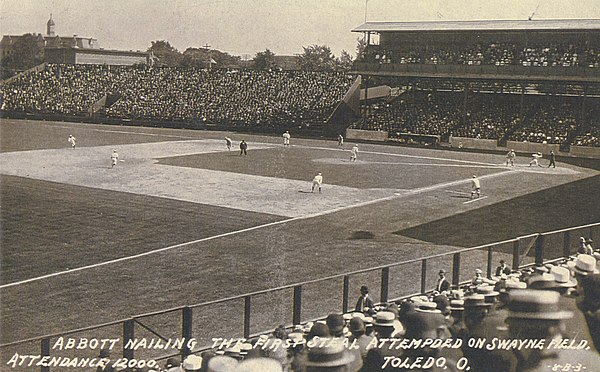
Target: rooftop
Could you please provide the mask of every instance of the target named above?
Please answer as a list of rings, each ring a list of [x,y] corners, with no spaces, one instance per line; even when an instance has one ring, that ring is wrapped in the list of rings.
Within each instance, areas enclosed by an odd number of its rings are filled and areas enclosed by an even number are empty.
[[[411,22],[367,22],[351,31],[355,32],[404,32],[427,31],[478,31],[541,30],[600,30],[600,19],[556,19],[554,20],[492,20],[470,21],[433,21]]]

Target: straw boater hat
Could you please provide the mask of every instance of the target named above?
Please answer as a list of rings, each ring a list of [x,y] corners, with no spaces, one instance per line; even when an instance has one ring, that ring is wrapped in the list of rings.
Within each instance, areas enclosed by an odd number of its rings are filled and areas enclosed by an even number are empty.
[[[577,286],[577,281],[573,278],[571,276],[570,272],[566,267],[555,266],[551,269],[550,273],[553,275],[558,287],[564,287],[568,288]]]
[[[560,296],[558,292],[533,290],[526,289],[524,290],[514,290],[510,295],[510,300],[508,304],[509,312],[507,318],[512,319],[550,320],[561,320],[571,318],[574,312],[559,310],[559,300]]]
[[[227,372],[232,371],[236,369],[238,365],[238,361],[233,358],[226,356],[217,355],[209,360],[207,368],[207,372]]]
[[[309,350],[307,360],[305,364],[308,367],[335,367],[348,365],[354,361],[354,355],[347,351],[346,348],[341,341],[337,342],[333,340],[330,342],[325,342],[324,347],[318,346],[314,347]]]
[[[281,364],[277,361],[273,359],[260,357],[262,358],[254,358],[245,360],[237,366],[236,372],[281,372],[282,368]]]
[[[529,283],[529,288],[541,290],[546,289],[558,288],[554,275],[547,273],[543,274],[534,276]]]
[[[394,326],[395,314],[389,311],[381,311],[376,314],[374,325],[382,327],[392,327]]]
[[[452,299],[454,300],[450,300],[450,305],[449,309],[453,312],[458,311],[464,311],[464,300],[456,299]]]
[[[200,371],[200,370],[202,366],[202,359],[200,356],[194,355],[193,354],[186,357],[182,364],[182,368],[186,371]]]
[[[480,294],[487,298],[488,297],[497,297],[499,294],[499,292],[493,290],[495,288],[489,285],[481,285],[477,287],[476,288],[476,293]]]
[[[593,256],[585,254],[579,254],[574,262],[572,261],[568,263],[568,266],[577,274],[585,276],[587,275],[594,274],[598,273],[598,270],[596,266],[596,260]]]
[[[441,314],[441,311],[436,307],[438,307],[437,303],[429,301],[425,302],[421,302],[417,308],[415,310],[418,312],[428,313]]]
[[[476,293],[471,295],[464,298],[464,306],[465,310],[467,309],[474,308],[487,307],[485,308],[492,306],[492,304],[490,303],[486,303],[485,300],[485,296],[481,294]]]

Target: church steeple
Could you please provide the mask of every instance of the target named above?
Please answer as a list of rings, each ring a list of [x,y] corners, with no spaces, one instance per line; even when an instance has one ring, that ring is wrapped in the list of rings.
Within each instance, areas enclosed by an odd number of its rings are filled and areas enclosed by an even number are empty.
[[[55,23],[52,18],[52,14],[50,14],[50,18],[47,23],[47,36],[55,36]]]

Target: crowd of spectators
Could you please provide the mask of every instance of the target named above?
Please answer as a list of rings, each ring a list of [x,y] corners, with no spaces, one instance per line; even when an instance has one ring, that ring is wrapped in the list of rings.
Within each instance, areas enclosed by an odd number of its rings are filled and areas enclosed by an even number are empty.
[[[581,106],[581,99],[577,97],[568,97],[533,95],[478,93],[469,93],[465,100],[465,92],[429,91],[411,89],[392,101],[381,101],[370,105],[367,117],[358,119],[352,127],[360,129],[403,133],[462,137],[498,140],[504,138],[512,141],[557,144],[561,144],[571,140],[579,129],[577,111]],[[588,115],[590,123],[573,144],[593,147],[598,141],[599,124],[596,115]],[[588,106],[594,106],[599,103],[597,99],[587,98]]]
[[[71,115],[85,115],[93,104],[106,93],[117,94],[122,98],[106,110],[106,115],[119,118],[161,120],[192,120],[204,123],[278,126],[322,124],[328,117],[351,85],[352,77],[343,73],[267,70],[269,71],[154,67],[143,66],[60,65],[48,65],[46,69],[38,73],[23,75],[1,87],[2,110],[41,113],[50,112]]]
[[[592,248],[592,240],[581,237],[577,255],[569,259],[513,271],[504,261],[487,277],[478,268],[468,283],[457,287],[451,286],[442,269],[433,292],[392,303],[376,304],[368,297],[368,286],[363,286],[354,311],[346,314],[332,313],[324,320],[297,325],[291,328],[278,326],[272,334],[246,341],[222,343],[198,355],[191,355],[180,364],[177,359],[168,359],[164,372],[198,371],[258,371],[262,372],[315,371],[447,371],[466,370],[475,371],[542,371],[552,367],[570,365],[581,370],[592,370],[600,364],[600,277],[598,266],[600,251]]]
[[[600,67],[600,50],[579,45],[571,44],[561,45],[557,44],[551,45],[531,45],[524,47],[518,47],[514,44],[506,43],[472,44],[463,48],[433,47],[415,47],[408,50],[385,48],[378,46],[367,46],[362,58],[364,61],[386,64],[390,63],[403,64],[478,65],[492,65],[499,66],[512,65],[546,67],[552,66],[557,67],[584,67],[595,68]]]
[[[577,122],[575,112],[575,104],[566,100],[557,99],[552,97],[534,96],[526,101],[525,118],[523,125],[516,130],[509,136],[509,140],[524,142],[530,142],[554,144],[561,144],[567,141],[569,135],[577,129]]]

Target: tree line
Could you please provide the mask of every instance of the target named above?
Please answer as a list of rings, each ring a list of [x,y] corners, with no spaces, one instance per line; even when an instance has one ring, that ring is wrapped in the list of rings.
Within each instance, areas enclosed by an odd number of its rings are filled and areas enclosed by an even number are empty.
[[[346,71],[351,68],[353,61],[352,55],[343,49],[337,58],[328,46],[314,44],[303,48],[303,52],[294,56],[278,56],[269,49],[256,53],[252,60],[244,60],[239,56],[234,56],[207,46],[198,48],[192,47],[187,48],[184,52],[180,52],[167,41],[163,40],[152,41],[148,50],[153,64],[163,66],[177,67],[218,68],[240,68],[269,69],[277,68],[288,69],[296,69],[310,71]],[[45,47],[43,39],[33,34],[25,34],[12,44],[11,52],[3,56],[0,62],[2,80],[44,62]],[[364,46],[358,38],[357,52],[359,56]]]

